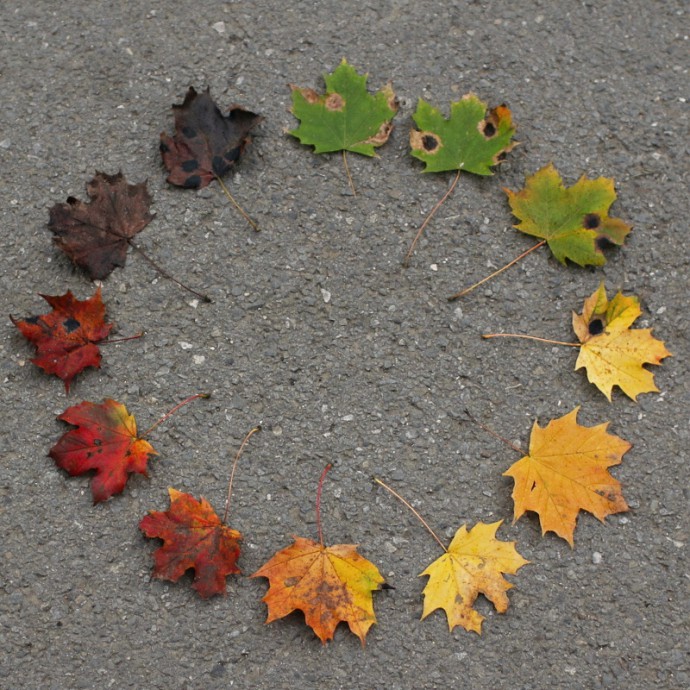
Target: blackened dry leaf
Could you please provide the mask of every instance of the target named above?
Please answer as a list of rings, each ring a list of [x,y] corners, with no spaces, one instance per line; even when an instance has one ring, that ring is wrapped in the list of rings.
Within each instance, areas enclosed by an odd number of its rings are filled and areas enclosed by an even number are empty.
[[[167,181],[173,185],[196,189],[206,187],[213,179],[225,176],[240,157],[251,139],[249,132],[263,120],[261,116],[236,105],[231,106],[229,114],[225,117],[211,98],[209,89],[199,94],[190,86],[182,105],[172,105],[176,131],[172,137],[165,132],[161,134],[160,148],[164,165],[169,172]]]
[[[74,263],[84,269],[92,280],[103,279],[109,275],[115,267],[125,267],[127,248],[131,238],[141,231],[154,217],[149,210],[152,200],[147,188],[147,183],[129,184],[121,172],[113,176],[98,171],[95,176],[87,185],[87,191],[90,201],[86,203],[73,197],[68,197],[67,202],[57,204],[51,208],[48,227],[54,234],[53,240],[69,257]]]

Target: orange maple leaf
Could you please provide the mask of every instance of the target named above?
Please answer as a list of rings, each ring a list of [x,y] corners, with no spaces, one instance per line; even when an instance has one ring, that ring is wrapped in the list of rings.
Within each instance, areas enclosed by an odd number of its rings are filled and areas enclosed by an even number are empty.
[[[641,393],[659,391],[654,382],[653,373],[643,368],[644,364],[660,364],[662,359],[671,355],[663,343],[651,336],[651,329],[631,329],[631,325],[642,313],[636,296],[623,296],[620,292],[608,301],[603,281],[598,289],[585,300],[581,316],[573,312],[573,328],[581,344],[580,350],[575,369],[585,368],[590,382],[595,384],[611,402],[612,387],[618,385],[624,393],[634,400]]]
[[[606,515],[627,511],[628,507],[622,495],[620,483],[610,475],[607,468],[621,463],[623,455],[633,446],[628,442],[607,432],[608,422],[592,427],[585,427],[577,424],[578,405],[573,411],[541,428],[536,420],[531,434],[529,453],[511,466],[504,474],[516,480],[512,495],[514,502],[514,524],[527,510],[538,513],[543,534],[551,530],[574,546],[573,536],[578,514],[582,510],[589,512],[603,522]]]
[[[366,633],[376,621],[373,606],[372,592],[381,588],[384,580],[375,565],[358,554],[355,545],[341,544],[328,547],[306,538],[294,537],[294,543],[278,552],[251,577],[266,577],[269,581],[269,589],[263,600],[267,605],[269,611],[266,624],[281,618],[296,610],[303,611],[307,623],[323,643],[333,638],[336,627],[342,621],[347,622],[352,633],[358,636],[364,646]]]
[[[503,520],[490,524],[478,523],[470,531],[463,525],[459,528],[445,554],[428,566],[420,576],[428,576],[429,580],[423,592],[425,598],[422,619],[437,609],[445,609],[450,630],[459,625],[467,630],[481,634],[481,625],[484,617],[471,607],[480,593],[492,602],[499,613],[503,613],[507,610],[509,603],[506,593],[513,585],[503,578],[502,573],[515,574],[519,568],[529,563],[516,550],[513,542],[501,542],[494,537]]]
[[[241,533],[224,524],[204,497],[199,501],[189,494],[169,488],[170,508],[166,511],[151,511],[140,522],[139,527],[147,537],[163,539],[164,544],[154,552],[155,567],[153,577],[177,582],[188,569],[196,570],[192,586],[204,599],[216,594],[224,594],[226,590],[226,575],[240,573],[236,564],[240,551]]]

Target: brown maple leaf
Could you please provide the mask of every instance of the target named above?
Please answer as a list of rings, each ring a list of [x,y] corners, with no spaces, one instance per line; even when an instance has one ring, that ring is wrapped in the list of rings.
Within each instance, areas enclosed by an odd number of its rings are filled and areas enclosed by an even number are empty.
[[[336,627],[342,621],[346,621],[351,631],[360,638],[363,645],[369,628],[376,622],[373,606],[372,592],[381,588],[384,580],[375,565],[357,553],[355,545],[341,544],[328,547],[309,539],[294,536],[294,543],[278,552],[250,577],[266,577],[269,581],[269,590],[262,600],[267,604],[269,611],[267,623],[286,616],[297,609],[304,612],[305,620],[323,643],[333,638]]]
[[[195,575],[192,587],[204,598],[225,593],[227,575],[241,572],[236,564],[240,551],[241,534],[223,523],[208,502],[203,498],[199,501],[189,494],[169,488],[170,507],[166,512],[152,511],[140,521],[139,527],[147,537],[163,539],[164,544],[154,552],[155,565],[153,577],[177,582],[188,569],[194,569]]]
[[[538,513],[543,534],[551,530],[573,546],[573,535],[578,515],[581,510],[589,512],[603,522],[607,515],[627,511],[628,507],[621,493],[621,484],[607,471],[610,466],[620,464],[622,457],[631,447],[630,443],[607,432],[608,422],[591,428],[577,424],[578,406],[571,412],[542,428],[535,421],[530,440],[529,453],[511,466],[503,475],[513,477],[515,484],[512,495],[514,502],[514,523],[528,510]]]
[[[239,159],[251,139],[249,132],[263,120],[261,116],[236,105],[231,106],[228,115],[224,116],[210,96],[210,88],[199,95],[194,88],[190,87],[182,104],[173,106],[175,133],[172,137],[163,131],[160,137],[160,148],[165,168],[170,172],[166,180],[173,185],[196,189],[206,187],[212,180],[224,177]]]
[[[100,350],[96,344],[106,338],[112,328],[112,324],[105,323],[105,307],[101,298],[100,286],[91,298],[84,300],[77,300],[70,290],[63,296],[41,295],[53,309],[50,313],[23,319],[16,319],[10,315],[12,321],[27,339],[35,345],[37,354],[31,361],[50,374],[54,374],[64,381],[67,393],[74,376],[89,366],[99,368],[101,360]]]
[[[123,404],[111,399],[107,399],[99,404],[85,401],[64,411],[57,419],[77,427],[66,432],[49,452],[49,456],[56,462],[57,466],[66,471],[72,476],[78,476],[95,469],[95,474],[91,481],[91,489],[94,503],[104,501],[114,495],[122,492],[131,472],[147,475],[147,462],[156,452],[146,440],[137,437],[136,421]]]
[[[86,203],[73,197],[68,197],[67,202],[54,205],[50,210],[49,228],[54,234],[53,240],[68,256],[74,263],[84,269],[92,280],[100,280],[106,278],[114,268],[125,266],[127,250],[132,238],[144,228],[154,217],[149,210],[152,200],[147,188],[146,181],[135,185],[129,184],[121,172],[113,176],[98,171],[95,176],[87,185],[87,191],[90,201]]]

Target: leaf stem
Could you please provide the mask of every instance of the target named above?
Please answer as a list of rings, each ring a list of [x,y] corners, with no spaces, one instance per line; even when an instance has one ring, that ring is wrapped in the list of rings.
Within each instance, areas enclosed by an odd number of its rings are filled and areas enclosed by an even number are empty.
[[[479,281],[457,293],[449,297],[447,301],[453,301],[467,294],[507,269],[531,253],[545,244],[547,240],[542,240],[521,254],[510,262]]]
[[[137,245],[130,239],[128,239],[128,244],[135,250],[157,271],[165,278],[170,280],[175,283],[183,289],[197,296],[203,301],[210,304],[212,300],[210,297],[191,288],[175,278],[152,259]]]
[[[179,409],[197,398],[201,398],[205,399],[210,398],[210,393],[200,393],[191,396],[179,403],[146,430],[139,438],[145,438],[158,426],[165,421]]]
[[[402,263],[403,267],[407,268],[417,243],[422,235],[425,228],[440,207],[451,194],[459,181],[461,169],[458,169],[455,177],[450,187],[429,213],[419,228],[417,233],[409,248],[407,253]]]
[[[234,198],[223,181],[221,177],[217,176],[216,175],[216,179],[221,187],[223,191],[226,196],[244,218],[254,231],[259,232],[259,228],[257,223],[248,215],[240,205]]]
[[[243,440],[238,450],[234,459],[229,482],[224,514],[222,522],[224,525],[227,524],[227,519],[229,512],[233,482],[236,468],[241,454],[245,446],[253,434],[261,431],[261,426],[256,426],[250,430]]]
[[[509,333],[494,333],[490,334],[483,334],[481,338],[488,339],[502,337],[506,337],[527,339],[542,342],[559,345],[573,347],[581,347],[581,343],[574,343],[548,339],[530,335]]]
[[[524,456],[524,452],[518,447],[510,441],[501,436],[491,429],[480,422],[470,413],[468,409],[465,409],[465,412],[470,420],[486,432],[493,436],[507,445],[512,449]]]
[[[319,540],[323,548],[324,542],[322,529],[320,507],[323,484],[327,473],[332,468],[332,464],[328,463],[323,470],[319,480],[316,498],[316,518]]]
[[[357,196],[356,190],[354,184],[349,168],[347,160],[347,153],[345,149],[343,149],[342,152],[344,167],[353,196]]]
[[[135,339],[141,338],[145,335],[145,331],[140,331],[140,332],[131,336],[116,339],[104,340],[98,343],[99,346],[113,344]]]
[[[374,476],[374,481],[384,488],[406,506],[417,518],[446,553],[447,553],[447,548],[436,534],[415,508],[399,494],[381,480],[375,477]]]

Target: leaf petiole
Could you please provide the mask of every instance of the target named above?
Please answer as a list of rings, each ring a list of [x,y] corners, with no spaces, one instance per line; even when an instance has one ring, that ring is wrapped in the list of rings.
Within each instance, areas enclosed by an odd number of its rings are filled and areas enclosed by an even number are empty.
[[[507,445],[513,450],[523,455],[523,451],[517,446],[505,438],[501,436],[494,431],[477,420],[473,416],[469,411],[470,410],[465,409],[465,412],[470,420],[486,432],[493,436]]]
[[[447,548],[428,524],[414,507],[398,493],[378,478],[374,477],[374,481],[385,489],[395,497],[412,512],[446,553],[448,552]]]
[[[198,398],[206,399],[210,398],[210,393],[200,393],[189,397],[179,403],[175,406],[167,413],[146,430],[140,437],[141,439],[145,438],[158,426],[165,421],[179,409],[185,405]]]
[[[260,230],[257,223],[248,215],[240,205],[234,198],[230,192],[220,176],[216,176],[215,178],[218,182],[226,196],[244,218],[254,231],[259,232]]]
[[[116,339],[104,340],[100,341],[98,345],[106,345],[113,344],[135,339],[139,339],[145,335],[145,331],[140,331],[140,332],[131,336]]]
[[[488,339],[502,337],[520,338],[564,346],[581,348],[581,343],[574,343],[549,339],[524,334],[504,333],[495,333],[493,334],[483,334],[482,339]]]
[[[455,177],[451,185],[440,200],[436,204],[429,213],[419,228],[417,233],[409,248],[407,253],[402,263],[403,267],[406,268],[409,266],[409,262],[416,246],[425,228],[437,211],[454,190],[460,178],[461,169],[458,169]]]
[[[253,434],[261,431],[261,426],[256,426],[250,430],[243,440],[233,462],[228,488],[227,498],[226,498],[224,514],[222,522],[224,525],[227,524],[227,519],[229,511],[233,483],[235,471],[241,454],[245,446]]]
[[[453,301],[467,294],[494,277],[498,275],[528,255],[532,252],[546,244],[546,240],[542,240],[504,266],[479,281],[457,293],[449,297],[448,296],[448,301]]]

